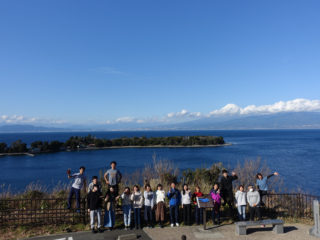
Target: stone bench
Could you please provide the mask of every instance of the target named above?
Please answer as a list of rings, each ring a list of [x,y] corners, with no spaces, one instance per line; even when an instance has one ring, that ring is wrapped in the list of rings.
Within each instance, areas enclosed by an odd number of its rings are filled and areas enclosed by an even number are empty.
[[[246,227],[250,226],[267,225],[272,225],[273,227],[273,232],[280,234],[284,232],[284,230],[283,226],[284,222],[282,220],[278,219],[266,219],[268,220],[252,221],[243,221],[237,222],[235,223],[236,229],[236,234],[241,235],[246,235],[247,233]]]

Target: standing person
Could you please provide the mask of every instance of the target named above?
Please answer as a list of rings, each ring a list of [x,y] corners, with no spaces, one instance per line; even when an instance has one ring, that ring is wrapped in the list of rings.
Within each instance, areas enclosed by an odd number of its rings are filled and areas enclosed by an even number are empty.
[[[179,206],[181,202],[181,195],[178,189],[176,189],[176,186],[174,182],[172,182],[170,188],[169,193],[168,191],[167,196],[169,200],[170,215],[170,219],[171,227],[177,226],[178,228],[179,224]]]
[[[258,219],[258,220],[262,220],[260,210],[259,203],[260,205],[260,196],[259,192],[254,190],[253,186],[249,185],[251,186],[248,186],[247,199],[247,201],[249,205],[250,221],[254,221],[255,215],[257,215]],[[264,227],[264,225],[260,225],[263,227]]]
[[[163,226],[165,219],[165,191],[163,190],[163,186],[160,184],[158,184],[155,198],[156,202],[156,222],[159,222],[160,228],[163,228]]]
[[[220,185],[221,197],[223,200],[223,205],[224,207],[227,203],[228,204],[229,210],[229,216],[232,217],[233,215],[233,204],[234,200],[233,193],[233,189],[232,182],[237,179],[238,179],[238,177],[235,172],[234,173],[233,171],[231,176],[228,175],[228,171],[224,169],[222,172],[223,175],[220,180]]]
[[[135,185],[133,189],[134,190],[131,196],[131,199],[133,203],[134,214],[135,228],[136,229],[141,229],[141,209],[143,205],[143,197],[140,191],[140,189],[138,185]]]
[[[262,177],[264,176],[260,173],[257,173],[256,178],[257,178],[256,183],[256,185],[260,195],[260,205],[263,206],[265,205],[263,201],[263,198],[266,194],[267,196],[268,187],[267,183],[268,179],[272,177],[273,176],[277,176],[279,175],[278,172],[274,172],[274,173],[267,176],[268,177]]]
[[[96,185],[97,185],[98,189],[98,191],[102,192],[102,187],[98,180],[98,177],[97,176],[93,176],[92,178],[92,182],[89,184],[87,192],[89,193],[93,190],[93,186]]]
[[[132,206],[131,197],[130,189],[129,187],[125,187],[124,191],[121,196],[124,219],[125,230],[128,230],[131,226],[131,210]]]
[[[195,191],[192,196],[193,201],[195,206],[195,221],[197,225],[203,224],[203,208],[199,208],[198,206],[197,199],[195,198],[200,197],[204,196],[203,195],[203,193],[201,191],[199,186],[196,186]]]
[[[119,197],[115,192],[115,190],[113,186],[110,186],[110,187],[106,194],[105,199],[105,208],[104,223],[104,227],[111,231],[115,225],[115,214],[116,202],[119,198]]]
[[[90,224],[92,232],[92,233],[96,233],[97,232],[95,229],[95,216],[97,216],[97,227],[99,232],[101,233],[103,232],[101,228],[101,211],[102,195],[100,191],[98,189],[98,185],[93,185],[92,192],[91,190],[87,196],[88,211],[90,214]]]
[[[122,176],[122,175],[118,169],[116,169],[116,167],[117,163],[114,161],[112,161],[110,165],[111,167],[110,169],[105,172],[104,177],[106,183],[109,189],[112,186],[114,189],[116,194],[118,195],[119,193],[119,183],[121,182]]]
[[[246,217],[246,203],[247,205],[246,196],[246,192],[244,190],[244,186],[242,185],[240,185],[238,190],[235,195],[236,202],[236,206],[238,210],[239,220],[241,221],[245,221]]]
[[[184,184],[183,187],[183,191],[182,189],[181,194],[183,213],[183,220],[185,225],[191,225],[191,192],[189,189],[187,184]]]
[[[153,213],[152,213],[154,205],[154,194],[152,190],[150,185],[148,184],[146,184],[144,194],[144,203],[145,207],[144,212],[144,218],[146,223],[149,228],[152,228],[153,226]]]
[[[83,166],[81,166],[78,173],[71,174],[71,170],[69,168],[67,171],[68,179],[72,178],[73,179],[74,179],[71,189],[69,193],[68,201],[68,205],[67,208],[70,209],[71,207],[71,200],[73,196],[73,194],[75,194],[76,200],[76,204],[77,212],[80,213],[80,193],[82,188],[84,188],[84,191],[86,191],[86,177],[84,173],[85,171],[85,167]]]
[[[211,197],[213,202],[212,219],[213,223],[219,225],[220,223],[220,214],[221,200],[220,191],[218,183],[215,183],[213,188],[210,192]],[[217,222],[216,220],[217,218]]]

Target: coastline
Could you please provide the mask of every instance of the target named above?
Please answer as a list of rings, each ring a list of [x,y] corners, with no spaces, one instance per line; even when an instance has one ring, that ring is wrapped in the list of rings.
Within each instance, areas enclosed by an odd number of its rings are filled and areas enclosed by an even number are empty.
[[[24,155],[34,157],[35,155],[42,154],[46,153],[46,154],[62,152],[69,152],[82,151],[86,151],[91,150],[89,151],[98,150],[114,149],[133,148],[212,148],[219,147],[230,146],[233,144],[231,143],[223,143],[225,144],[205,145],[189,145],[185,146],[181,145],[158,145],[138,146],[122,146],[102,147],[90,147],[80,148],[76,150],[69,150],[54,152],[47,152],[31,153],[27,152],[21,153],[0,153],[0,157],[11,156],[20,156]]]

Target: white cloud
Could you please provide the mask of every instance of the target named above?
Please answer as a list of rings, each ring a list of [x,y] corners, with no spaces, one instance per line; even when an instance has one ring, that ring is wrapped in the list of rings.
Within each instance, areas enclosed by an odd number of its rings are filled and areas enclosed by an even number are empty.
[[[0,123],[11,124],[62,124],[67,122],[63,120],[47,119],[42,119],[34,117],[28,117],[21,115],[14,115],[10,116],[6,115],[1,115],[0,118]]]
[[[320,111],[320,100],[311,100],[299,98],[300,99],[296,99],[288,101],[280,101],[273,104],[256,106],[257,105],[249,105],[242,108],[236,104],[230,103],[219,109],[215,109],[208,114],[204,114],[199,112],[190,112],[186,109],[182,109],[181,111],[169,113],[161,117],[152,117],[140,119],[133,117],[122,117],[112,121],[106,121],[107,124],[122,123],[140,123],[138,124],[147,123],[171,123],[187,121],[208,117],[215,116],[223,116],[230,115],[228,116],[247,115],[272,114],[284,112],[313,112]]]
[[[239,115],[262,114],[272,114],[286,112],[309,112],[320,111],[320,100],[311,100],[299,98],[294,100],[286,101],[280,101],[270,105],[263,105],[259,106],[253,105],[249,105],[243,108],[240,107],[234,104],[228,104],[220,109],[214,110],[210,112],[209,116],[228,115]]]
[[[199,112],[190,112],[187,110],[183,109],[180,112],[176,112],[168,113],[166,117],[170,119],[173,118],[194,118],[201,117],[201,113]]]

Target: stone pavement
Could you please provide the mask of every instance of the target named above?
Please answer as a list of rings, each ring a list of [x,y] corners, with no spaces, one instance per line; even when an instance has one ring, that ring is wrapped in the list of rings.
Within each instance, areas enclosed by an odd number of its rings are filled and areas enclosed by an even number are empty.
[[[98,233],[94,234],[90,231],[78,232],[62,234],[44,236],[38,237],[28,238],[28,240],[116,240],[120,235],[124,235],[132,233],[137,234],[139,240],[151,240],[143,230],[127,230],[129,231],[121,230],[114,230],[112,231],[105,231],[102,233]]]
[[[275,234],[272,230],[271,226],[267,226],[266,228],[256,227],[248,227],[247,230],[248,235],[244,236],[237,236],[235,233],[235,224],[226,224],[220,226],[210,227],[209,225],[207,230],[205,230],[201,227],[196,226],[186,227],[165,227],[164,229],[158,228],[149,229],[145,228],[142,230],[131,230],[127,231],[123,230],[116,230],[108,232],[93,234],[90,232],[80,232],[63,234],[29,238],[29,240],[103,240],[115,240],[120,235],[134,233],[138,235],[138,239],[147,240],[180,240],[182,235],[186,235],[188,240],[229,240],[271,240],[316,240],[320,238],[310,236],[308,232],[311,226],[302,224],[284,224],[284,234]]]
[[[271,225],[264,228],[258,227],[247,227],[247,236],[237,236],[235,233],[235,224],[227,224],[222,226],[212,227],[208,226],[208,230],[203,230],[203,228],[195,226],[189,227],[176,227],[172,228],[168,227],[164,229],[157,228],[151,229],[144,229],[151,239],[156,240],[180,240],[183,234],[187,236],[187,240],[213,240],[217,239],[224,240],[234,240],[238,239],[249,240],[291,240],[316,240],[320,238],[311,237],[308,233],[310,226],[302,224],[284,224],[284,234],[277,234],[273,233]]]

